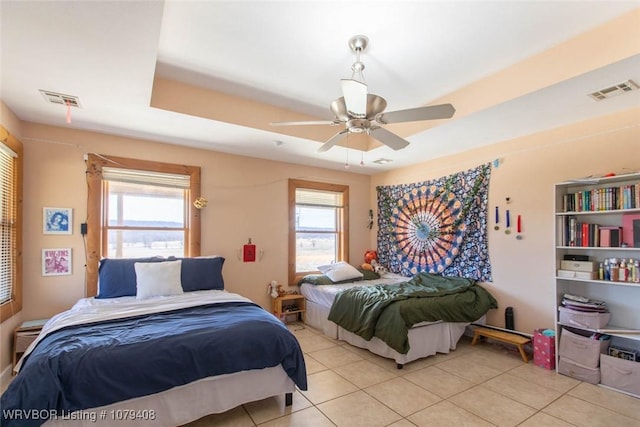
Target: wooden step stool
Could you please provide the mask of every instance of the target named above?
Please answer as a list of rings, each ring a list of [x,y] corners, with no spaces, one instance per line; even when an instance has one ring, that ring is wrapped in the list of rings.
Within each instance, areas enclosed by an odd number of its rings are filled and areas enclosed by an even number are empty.
[[[480,337],[484,337],[493,339],[515,345],[518,349],[523,360],[526,364],[528,359],[523,346],[531,341],[531,339],[512,333],[481,327],[475,327],[473,336],[472,345],[476,345]]]

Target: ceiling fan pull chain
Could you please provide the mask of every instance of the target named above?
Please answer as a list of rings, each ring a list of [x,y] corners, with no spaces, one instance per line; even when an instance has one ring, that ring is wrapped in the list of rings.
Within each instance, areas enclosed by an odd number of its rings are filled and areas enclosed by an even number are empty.
[[[347,134],[346,139],[346,156],[345,169],[348,169],[350,165],[349,162],[349,134]]]

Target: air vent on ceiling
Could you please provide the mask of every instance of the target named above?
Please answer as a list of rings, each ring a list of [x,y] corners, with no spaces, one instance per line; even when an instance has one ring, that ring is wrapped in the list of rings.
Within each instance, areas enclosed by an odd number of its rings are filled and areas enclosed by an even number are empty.
[[[56,104],[68,106],[81,108],[78,96],[67,95],[59,93],[48,91],[43,90],[39,90],[41,94],[42,94],[46,101]]]
[[[595,92],[588,95],[595,100],[599,101],[613,97],[631,91],[636,90],[640,87],[635,82],[631,80],[626,81],[621,83]]]
[[[375,163],[381,165],[389,163],[393,162],[392,161],[391,159],[384,158],[380,158],[378,159],[373,161],[373,163]]]

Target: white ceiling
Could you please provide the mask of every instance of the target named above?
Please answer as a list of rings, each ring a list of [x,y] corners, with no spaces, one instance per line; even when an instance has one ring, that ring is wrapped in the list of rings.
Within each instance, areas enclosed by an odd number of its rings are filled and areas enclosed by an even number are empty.
[[[286,135],[282,128],[259,129],[150,107],[154,75],[235,95],[323,119],[332,119],[328,105],[341,95],[339,79],[349,78],[355,57],[347,45],[351,35],[367,34],[371,44],[361,58],[369,91],[385,97],[390,111],[426,105],[548,49],[640,6],[640,1],[333,1],[45,1],[0,1],[1,99],[21,120],[158,141],[308,165],[342,169],[348,156],[352,172],[371,174],[630,108],[640,105],[640,90],[598,103],[585,95],[631,78],[640,83],[640,54],[460,117],[451,119],[405,138],[412,144],[399,152],[383,146],[363,153],[338,146],[322,154],[316,151],[322,142]],[[38,89],[78,96],[82,107],[72,111],[72,124],[65,123],[66,107],[45,102]],[[382,166],[371,163],[378,158],[391,158],[393,163]],[[595,49],[608,49],[606,41]]]

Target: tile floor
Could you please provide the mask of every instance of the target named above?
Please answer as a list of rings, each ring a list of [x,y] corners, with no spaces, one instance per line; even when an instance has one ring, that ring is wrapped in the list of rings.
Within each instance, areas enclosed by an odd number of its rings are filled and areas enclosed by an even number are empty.
[[[225,413],[208,416],[189,424],[189,427],[217,426],[314,427],[335,426],[356,427],[397,426],[513,426],[536,427],[588,426],[627,427],[640,426],[640,400],[608,389],[579,381],[523,362],[516,350],[499,344],[482,343],[472,347],[470,337],[463,337],[455,351],[430,357],[407,364],[399,371],[394,362],[348,344],[327,338],[320,332],[300,323],[287,325],[297,337],[305,354],[309,391],[294,393],[292,407],[285,407],[283,396],[246,404]]]

